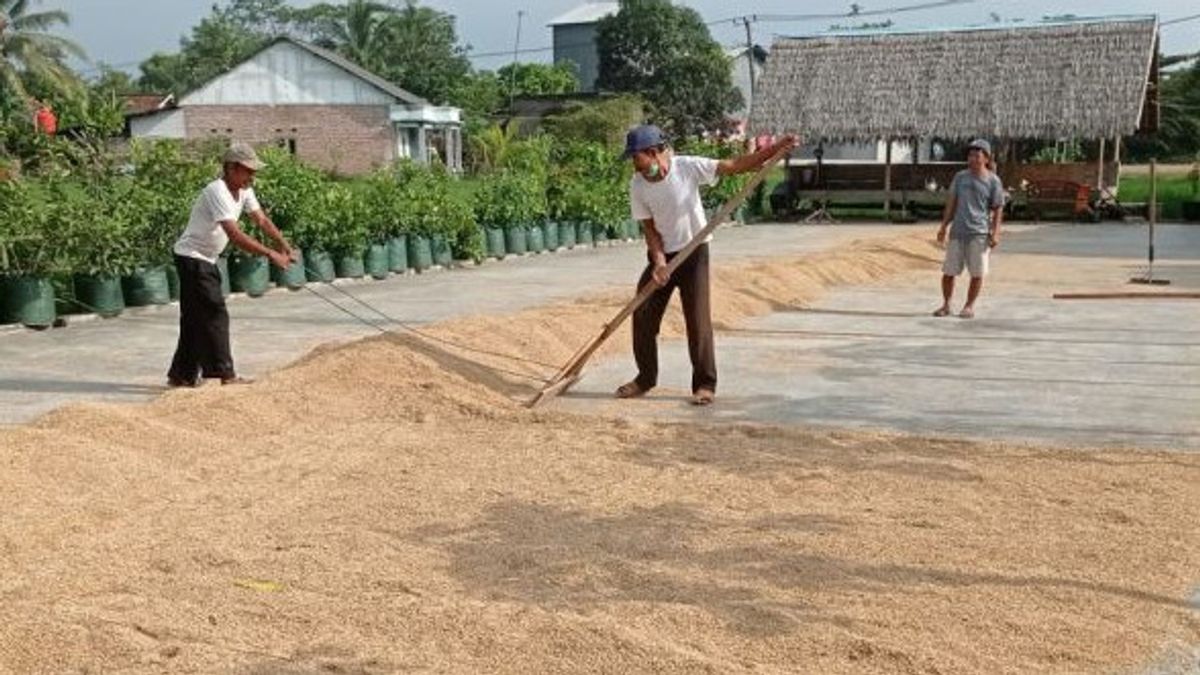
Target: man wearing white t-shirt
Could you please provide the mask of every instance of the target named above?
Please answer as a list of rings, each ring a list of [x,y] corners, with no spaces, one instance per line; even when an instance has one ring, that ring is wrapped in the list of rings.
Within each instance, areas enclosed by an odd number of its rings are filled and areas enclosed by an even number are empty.
[[[262,209],[251,187],[256,172],[264,166],[251,147],[243,143],[234,143],[225,154],[223,161],[223,175],[205,187],[193,205],[188,226],[174,246],[175,263],[180,279],[180,332],[178,344],[168,375],[168,384],[173,387],[196,387],[205,378],[220,379],[223,384],[239,384],[250,381],[237,375],[233,364],[229,335],[229,318],[221,288],[222,282],[217,259],[230,241],[247,253],[264,256],[280,269],[286,269],[294,256],[290,245]],[[268,248],[243,232],[237,224],[244,211],[276,245],[278,250]]]
[[[633,315],[633,345],[638,374],[635,379],[621,386],[615,394],[620,398],[640,397],[656,386],[658,375],[657,338],[665,310],[676,287],[680,290],[693,372],[692,381],[693,403],[706,406],[714,401],[717,379],[710,303],[708,243],[704,243],[668,277],[666,266],[708,223],[699,190],[701,186],[714,185],[720,177],[757,170],[779,151],[793,148],[798,144],[795,136],[787,136],[751,154],[720,161],[703,157],[677,156],[668,148],[664,134],[652,124],[633,128],[627,135],[625,157],[632,160],[636,171],[630,183],[631,214],[642,224],[646,237],[649,262],[638,284],[639,291],[649,283],[659,288]]]

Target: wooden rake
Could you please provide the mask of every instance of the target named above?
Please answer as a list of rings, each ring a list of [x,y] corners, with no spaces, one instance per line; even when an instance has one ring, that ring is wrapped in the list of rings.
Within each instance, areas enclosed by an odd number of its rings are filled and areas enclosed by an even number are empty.
[[[584,366],[608,338],[612,336],[628,317],[642,305],[657,289],[654,284],[649,283],[605,325],[599,335],[579,349],[544,387],[527,403],[527,407],[534,408],[565,392],[579,380]],[[789,151],[782,149],[768,160],[739,192],[722,205],[706,226],[669,262],[666,268],[669,276],[692,255],[719,226],[728,220],[731,215],[766,177],[770,171]]]

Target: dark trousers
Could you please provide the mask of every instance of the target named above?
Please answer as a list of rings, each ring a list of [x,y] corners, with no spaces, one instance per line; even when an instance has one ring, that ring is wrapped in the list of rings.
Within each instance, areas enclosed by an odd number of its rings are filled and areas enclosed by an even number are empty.
[[[229,318],[222,292],[222,281],[220,271],[216,265],[200,260],[176,255],[175,260],[180,282],[180,331],[178,344],[168,376],[176,381],[191,382],[200,378],[232,378],[235,374],[229,338]]]
[[[676,287],[680,291],[687,332],[690,359],[693,367],[692,390],[707,389],[715,392],[717,377],[710,300],[709,263],[709,247],[704,243],[674,273],[667,284],[653,293],[633,314],[633,348],[638,370],[637,383],[643,390],[657,386],[658,372],[657,338],[665,311]],[[638,286],[639,291],[652,280],[653,263],[642,273]],[[668,263],[676,254],[667,254]]]

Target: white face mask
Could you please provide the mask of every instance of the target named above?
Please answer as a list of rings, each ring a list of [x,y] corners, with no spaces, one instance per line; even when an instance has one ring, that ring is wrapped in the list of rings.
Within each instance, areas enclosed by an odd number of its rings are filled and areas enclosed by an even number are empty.
[[[659,177],[661,173],[661,167],[657,159],[649,168],[647,172],[647,177],[651,178],[651,179]]]

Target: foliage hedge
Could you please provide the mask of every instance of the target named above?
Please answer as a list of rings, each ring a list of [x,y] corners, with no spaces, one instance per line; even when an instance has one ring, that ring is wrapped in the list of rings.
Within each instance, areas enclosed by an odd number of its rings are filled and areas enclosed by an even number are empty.
[[[273,220],[294,244],[305,250],[352,256],[404,234],[446,239],[457,259],[482,259],[484,251],[483,227],[512,228],[539,225],[547,220],[600,226],[619,236],[629,218],[627,188],[632,169],[612,145],[582,141],[559,143],[547,135],[524,141],[513,141],[491,173],[471,179],[456,178],[440,166],[426,167],[404,162],[352,180],[339,179],[305,165],[280,148],[263,150],[267,167],[257,177],[255,191]],[[0,182],[0,276],[62,277],[71,275],[122,276],[143,268],[171,263],[172,245],[186,224],[194,199],[205,184],[219,175],[220,143],[192,145],[169,141],[136,144],[122,157],[108,155],[88,163],[45,162],[43,170],[23,171],[21,176]],[[741,186],[738,180],[727,180],[705,194],[705,205],[714,206]],[[732,152],[718,145],[696,145],[680,150],[720,157]]]

